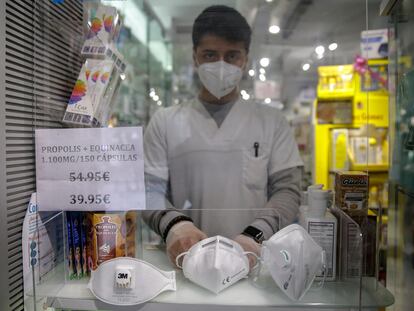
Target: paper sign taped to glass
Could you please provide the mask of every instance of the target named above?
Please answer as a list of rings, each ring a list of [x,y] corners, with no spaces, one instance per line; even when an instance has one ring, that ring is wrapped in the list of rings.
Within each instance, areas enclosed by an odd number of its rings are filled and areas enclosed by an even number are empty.
[[[43,211],[60,210],[89,211],[116,211],[139,210],[145,209],[144,161],[143,156],[143,136],[141,127],[128,127],[126,128],[58,129],[39,129],[35,130],[36,146],[36,178],[39,210]]]

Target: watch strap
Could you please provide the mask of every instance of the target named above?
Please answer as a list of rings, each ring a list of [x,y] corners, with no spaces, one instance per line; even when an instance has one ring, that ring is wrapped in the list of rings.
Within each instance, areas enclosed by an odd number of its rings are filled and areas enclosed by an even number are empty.
[[[187,221],[193,222],[193,220],[189,217],[184,215],[180,215],[180,216],[174,218],[169,222],[164,231],[162,235],[162,237],[164,241],[165,242],[169,232],[174,225],[180,223],[178,222]]]

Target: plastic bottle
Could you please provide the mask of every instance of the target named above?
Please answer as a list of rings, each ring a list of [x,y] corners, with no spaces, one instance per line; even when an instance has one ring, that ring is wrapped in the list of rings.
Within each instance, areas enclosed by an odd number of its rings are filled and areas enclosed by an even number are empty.
[[[300,208],[299,220],[299,224],[303,226],[317,243],[325,250],[327,262],[327,273],[326,280],[335,280],[336,274],[336,262],[337,226],[337,219],[329,210],[329,208],[332,203],[333,194],[331,190],[323,190],[323,185],[313,185],[308,187],[306,196],[307,200]]]

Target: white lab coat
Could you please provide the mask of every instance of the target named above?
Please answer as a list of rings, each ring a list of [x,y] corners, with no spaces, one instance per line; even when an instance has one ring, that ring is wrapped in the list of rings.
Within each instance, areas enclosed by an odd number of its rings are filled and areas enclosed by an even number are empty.
[[[269,176],[282,170],[303,165],[289,125],[279,110],[265,105],[242,101],[236,102],[219,128],[206,109],[197,99],[190,103],[173,106],[157,111],[145,132],[144,146],[145,162],[145,172],[170,181],[173,204],[176,208],[191,208],[191,216],[197,225],[209,236],[217,234],[233,237],[254,221],[258,209],[262,209],[267,201],[267,184]],[[254,146],[255,142],[259,144],[257,157]],[[149,209],[157,209],[157,206],[148,206]]]

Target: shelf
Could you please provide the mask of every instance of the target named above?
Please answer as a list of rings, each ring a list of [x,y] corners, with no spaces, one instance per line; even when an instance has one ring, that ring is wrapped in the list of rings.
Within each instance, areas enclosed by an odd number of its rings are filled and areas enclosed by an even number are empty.
[[[362,171],[375,172],[379,172],[383,173],[388,172],[389,168],[389,165],[387,164],[351,164],[350,169],[350,170],[355,171]]]
[[[335,308],[357,308],[359,301],[359,279],[355,279],[344,281],[326,282],[323,288],[319,290],[311,289],[300,302],[294,302],[285,296],[273,281],[269,274],[264,274],[259,283],[260,288],[249,279],[244,279],[217,295],[209,292],[185,279],[181,271],[177,270],[177,292],[163,292],[148,304],[157,304],[156,310],[172,310],[170,305],[175,305],[175,309],[184,311],[193,310],[195,305],[204,305],[203,309],[218,310],[217,306],[237,307],[237,310],[252,310],[252,307],[263,310],[272,310],[276,307],[308,308],[312,307]],[[47,302],[49,307],[77,310],[137,310],[137,305],[132,308],[116,307],[101,302],[93,297],[87,286],[87,280],[61,283],[63,272],[63,264],[45,282],[35,288],[37,296],[47,297]],[[362,302],[363,308],[376,308],[388,306],[394,304],[394,299],[391,293],[373,278],[364,278],[362,289]],[[163,250],[145,250],[143,259],[164,270],[171,270],[172,268]]]
[[[389,166],[387,165],[351,165],[348,171],[359,171],[373,173],[388,173],[389,169]],[[334,174],[338,171],[333,170],[329,170],[329,174]]]

